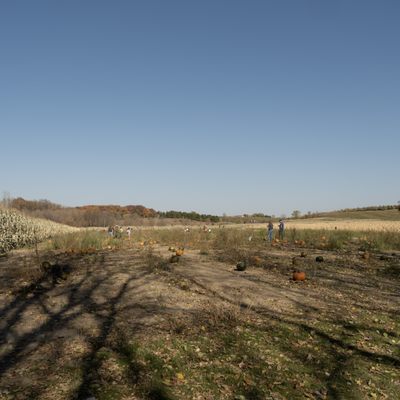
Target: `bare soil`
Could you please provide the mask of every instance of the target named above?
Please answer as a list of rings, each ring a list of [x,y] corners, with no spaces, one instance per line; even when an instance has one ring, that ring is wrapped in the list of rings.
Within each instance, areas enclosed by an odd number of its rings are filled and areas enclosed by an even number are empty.
[[[144,344],[151,339],[168,337],[190,325],[201,336],[204,318],[211,318],[213,311],[223,308],[241,313],[258,325],[267,324],[272,321],[302,328],[340,349],[370,362],[380,371],[379,366],[396,370],[400,368],[400,334],[399,330],[400,280],[398,275],[399,255],[388,254],[388,259],[382,261],[379,254],[374,254],[366,261],[356,252],[327,252],[305,249],[307,257],[297,257],[297,266],[292,266],[292,258],[300,255],[300,249],[290,246],[272,248],[267,246],[259,252],[262,266],[250,266],[243,272],[236,271],[234,264],[217,261],[217,253],[202,254],[196,249],[188,249],[177,264],[168,264],[168,248],[155,245],[151,250],[137,247],[115,251],[100,251],[89,254],[41,253],[39,261],[33,251],[16,251],[0,260],[0,399],[88,399],[92,396],[98,399],[135,399],[156,398],[140,388],[140,382],[134,377],[128,380],[121,364],[112,362],[107,358],[100,362],[99,354],[116,349],[121,340],[131,339]],[[219,395],[206,393],[192,383],[190,397],[183,381],[172,388],[177,399],[235,398],[235,392],[226,388]],[[335,394],[334,370],[327,372],[326,392],[312,393],[297,387],[298,398],[346,398]],[[398,377],[392,379],[389,393],[381,386],[360,391],[368,398],[372,392],[379,398],[390,398],[400,386]],[[45,260],[58,267],[63,272],[57,276],[44,275],[38,266]],[[304,270],[307,276],[305,283],[291,280],[293,268]],[[343,338],[352,335],[351,326],[364,338],[349,342]],[[274,389],[270,398],[287,398],[284,393]],[[107,382],[108,387],[124,388],[114,392],[102,389]],[[324,263],[315,263],[316,255],[323,255]],[[372,340],[378,330],[381,340]]]

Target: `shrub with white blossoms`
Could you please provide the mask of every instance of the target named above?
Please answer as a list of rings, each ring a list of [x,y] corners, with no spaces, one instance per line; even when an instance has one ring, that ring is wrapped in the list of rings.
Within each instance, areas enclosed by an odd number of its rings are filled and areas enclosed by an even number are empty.
[[[37,243],[57,234],[72,232],[77,231],[78,229],[46,220],[27,217],[13,210],[5,209],[0,208],[0,253],[4,253],[16,248]]]

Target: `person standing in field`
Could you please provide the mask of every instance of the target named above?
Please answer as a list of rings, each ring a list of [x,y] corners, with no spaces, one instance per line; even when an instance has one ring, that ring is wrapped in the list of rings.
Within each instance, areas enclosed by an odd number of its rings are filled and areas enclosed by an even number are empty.
[[[279,239],[282,240],[284,239],[284,235],[285,225],[283,219],[280,219],[278,229],[279,227]]]
[[[271,220],[270,220],[268,224],[268,238],[269,242],[272,242],[273,236],[273,224]]]
[[[131,234],[132,228],[130,227],[128,227],[126,231],[128,236],[129,241],[131,238]]]

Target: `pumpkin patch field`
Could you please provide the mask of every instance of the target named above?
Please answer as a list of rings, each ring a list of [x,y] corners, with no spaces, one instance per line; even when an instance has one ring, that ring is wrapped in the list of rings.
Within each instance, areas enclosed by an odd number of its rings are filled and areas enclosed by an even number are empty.
[[[0,256],[0,400],[59,399],[109,400],[114,399],[242,400],[266,399],[399,399],[400,392],[400,233],[395,231],[314,230],[288,229],[283,240],[266,241],[266,228],[235,228],[214,226],[206,230],[199,227],[188,229],[134,229],[130,237],[109,238],[106,231],[81,231],[51,238],[34,249],[26,248],[13,250]]]

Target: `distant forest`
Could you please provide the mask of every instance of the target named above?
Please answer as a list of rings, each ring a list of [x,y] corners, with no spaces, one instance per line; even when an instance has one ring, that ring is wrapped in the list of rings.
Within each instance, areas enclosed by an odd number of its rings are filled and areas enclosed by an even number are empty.
[[[16,209],[30,216],[48,219],[57,222],[73,226],[86,227],[104,227],[116,224],[126,226],[132,225],[143,226],[155,226],[177,224],[216,223],[222,222],[233,223],[265,223],[270,219],[276,220],[277,217],[259,213],[236,216],[219,216],[207,214],[201,214],[194,211],[190,212],[176,211],[159,211],[139,205],[129,205],[125,206],[113,205],[89,205],[77,207],[65,207],[47,200],[27,200],[20,197],[16,198],[12,198],[9,196],[4,196],[0,203],[4,207]],[[360,211],[380,211],[400,209],[400,204],[398,205],[385,205],[343,209],[335,212],[322,212],[308,213],[301,215],[299,211],[294,211],[291,217],[300,218],[311,218],[327,216],[333,213],[342,213]]]
[[[76,207],[65,207],[47,200],[27,200],[19,197],[17,198],[3,198],[2,205],[6,207],[18,210],[28,215],[35,217],[48,219],[57,222],[73,226],[83,226],[88,227],[116,225],[157,225],[170,224],[172,221],[177,223],[183,220],[210,223],[220,222],[220,216],[204,214],[200,214],[196,212],[187,212],[173,211],[161,212],[139,205],[129,205],[125,206],[113,205],[91,205]]]

